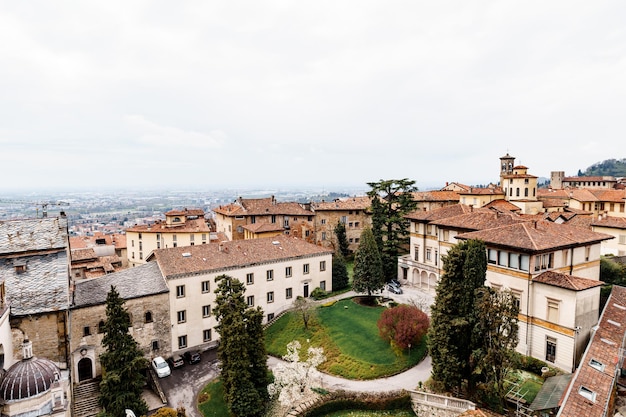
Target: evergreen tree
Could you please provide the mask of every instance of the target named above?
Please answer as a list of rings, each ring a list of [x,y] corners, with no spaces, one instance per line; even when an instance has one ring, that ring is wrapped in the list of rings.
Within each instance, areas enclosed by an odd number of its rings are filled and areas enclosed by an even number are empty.
[[[476,291],[475,309],[477,318],[473,333],[473,350],[471,360],[473,367],[472,371],[475,378],[485,383],[485,395],[494,395],[502,406],[507,392],[504,385],[506,377],[513,368],[514,361],[513,356],[515,347],[518,342],[518,316],[519,310],[514,301],[514,297],[510,291],[497,291],[491,288],[485,287]]]
[[[460,387],[464,381],[468,382],[470,391],[473,389],[472,369],[470,365],[470,358],[475,347],[472,343],[472,330],[476,322],[476,315],[474,310],[475,300],[475,290],[484,287],[487,261],[485,247],[483,241],[469,240],[460,243],[451,248],[447,255],[443,257],[443,273],[437,287],[435,302],[431,309],[431,326],[429,330],[429,346],[432,359],[432,371],[433,379],[443,384],[444,388],[449,390],[454,387]]]
[[[410,193],[418,190],[414,185],[416,181],[405,179],[398,180],[383,180],[367,183],[372,189],[366,194],[371,198],[372,221],[372,230],[382,259],[384,278],[388,280],[397,276],[398,255],[406,252],[406,247],[409,243],[409,223],[404,216],[415,210],[417,204]]]
[[[250,360],[250,370],[252,381],[260,397],[264,403],[268,401],[269,397],[267,388],[270,382],[268,375],[268,368],[267,363],[268,357],[265,345],[264,329],[262,323],[264,315],[262,309],[258,307],[255,309],[246,309],[246,318],[247,334],[249,338],[248,347],[248,352]]]
[[[124,306],[124,301],[112,285],[106,300],[106,319],[104,323],[104,334],[102,343],[106,351],[100,355],[100,360],[103,370],[102,380],[100,384],[100,395],[99,402],[104,410],[104,415],[112,417],[124,417],[126,409],[131,409],[137,416],[146,415],[148,408],[141,395],[145,381],[144,372],[148,363],[139,349],[137,343],[129,333],[128,329],[131,325],[130,317]]]
[[[372,292],[380,290],[384,287],[385,282],[381,257],[380,253],[377,246],[371,229],[365,228],[361,233],[359,246],[355,255],[353,277],[353,289],[358,292],[366,292],[371,297]]]
[[[260,358],[263,354],[253,357],[250,350],[252,344],[256,344],[257,340],[263,340],[263,333],[258,333],[261,328],[258,315],[262,315],[261,311],[247,313],[248,307],[244,299],[245,287],[240,281],[226,275],[216,277],[218,284],[216,291],[216,305],[214,311],[219,324],[216,328],[220,335],[220,344],[218,348],[218,358],[221,362],[221,375],[224,391],[224,399],[231,413],[236,417],[259,416],[263,414],[266,402],[266,384],[262,387],[255,385],[261,383],[259,376]]]
[[[333,256],[332,265],[332,287],[333,291],[339,290],[343,289],[347,287],[349,283],[349,277],[346,264],[344,259],[340,252],[336,252]]]
[[[346,232],[345,224],[340,221],[336,225],[334,230],[335,236],[337,243],[337,247],[335,251],[339,253],[344,257],[347,257],[350,253],[349,248],[349,244],[347,239]]]

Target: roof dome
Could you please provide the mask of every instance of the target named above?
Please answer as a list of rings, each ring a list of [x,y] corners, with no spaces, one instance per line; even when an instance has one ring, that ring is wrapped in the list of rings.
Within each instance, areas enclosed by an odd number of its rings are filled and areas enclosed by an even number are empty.
[[[59,380],[61,376],[60,370],[52,361],[41,358],[36,358],[29,354],[25,354],[24,359],[16,363],[9,368],[0,383],[0,396],[5,402],[21,400],[37,396],[50,390],[55,381]],[[25,345],[24,352],[32,352],[32,344],[26,339],[23,345]],[[30,349],[25,348],[28,344]]]

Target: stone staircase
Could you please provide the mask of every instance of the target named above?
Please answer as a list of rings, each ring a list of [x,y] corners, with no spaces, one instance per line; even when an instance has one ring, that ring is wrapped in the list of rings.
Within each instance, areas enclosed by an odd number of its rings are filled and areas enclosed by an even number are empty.
[[[75,385],[73,389],[73,396],[74,400],[72,410],[72,417],[94,417],[102,410],[98,403],[100,393],[99,390],[99,380],[91,380],[93,381],[84,382],[78,385]]]

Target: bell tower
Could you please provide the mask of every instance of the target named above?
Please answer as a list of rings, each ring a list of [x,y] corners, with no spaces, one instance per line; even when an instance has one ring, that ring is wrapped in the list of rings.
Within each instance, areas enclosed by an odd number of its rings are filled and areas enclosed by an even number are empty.
[[[515,157],[511,156],[507,153],[504,157],[500,157],[500,187],[506,188],[506,184],[504,184],[504,177],[513,174],[513,169],[515,165]]]

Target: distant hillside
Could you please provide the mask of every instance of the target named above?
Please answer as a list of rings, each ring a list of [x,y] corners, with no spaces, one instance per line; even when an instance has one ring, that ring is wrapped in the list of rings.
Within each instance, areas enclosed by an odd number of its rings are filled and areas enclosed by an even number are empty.
[[[596,163],[589,167],[584,171],[579,171],[577,176],[603,176],[626,177],[626,158],[619,160],[615,159],[611,159],[605,160],[601,162]]]

